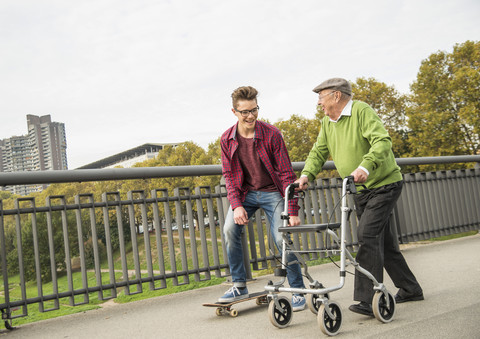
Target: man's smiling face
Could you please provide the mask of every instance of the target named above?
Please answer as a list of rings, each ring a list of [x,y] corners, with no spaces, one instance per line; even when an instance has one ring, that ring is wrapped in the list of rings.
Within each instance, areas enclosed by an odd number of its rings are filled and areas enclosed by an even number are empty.
[[[254,130],[256,121],[258,116],[258,106],[256,100],[239,100],[237,103],[236,108],[232,109],[233,113],[237,116],[239,123],[239,128],[250,131]]]

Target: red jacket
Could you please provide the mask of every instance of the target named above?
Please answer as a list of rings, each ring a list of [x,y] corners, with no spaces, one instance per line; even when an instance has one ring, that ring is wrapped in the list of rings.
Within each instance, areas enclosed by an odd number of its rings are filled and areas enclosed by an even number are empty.
[[[267,170],[279,192],[283,197],[287,186],[295,181],[296,177],[282,136],[280,132],[276,127],[261,121],[257,120],[255,126],[254,140],[259,157]],[[238,143],[236,139],[237,123],[222,134],[221,141],[222,172],[225,179],[227,192],[227,197],[233,209],[242,205],[248,191],[244,184],[244,177],[242,168],[236,151],[238,147]],[[299,208],[296,198],[289,201],[289,214],[297,217]]]

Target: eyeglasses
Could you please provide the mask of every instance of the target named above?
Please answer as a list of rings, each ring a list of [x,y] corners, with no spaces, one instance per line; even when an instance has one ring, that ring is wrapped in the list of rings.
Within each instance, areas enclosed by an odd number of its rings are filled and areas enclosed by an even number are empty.
[[[257,105],[258,106],[250,110],[237,111],[239,110],[235,109],[236,112],[241,114],[243,118],[244,117],[248,117],[249,114],[256,115],[257,115],[260,107]]]
[[[319,101],[330,95],[335,93],[337,91],[333,91],[329,93],[322,96],[319,96],[318,101]]]

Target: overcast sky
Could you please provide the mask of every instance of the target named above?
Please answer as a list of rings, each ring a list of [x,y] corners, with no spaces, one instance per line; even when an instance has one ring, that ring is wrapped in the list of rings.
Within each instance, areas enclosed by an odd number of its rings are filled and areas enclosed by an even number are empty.
[[[0,8],[0,139],[27,134],[26,114],[51,115],[53,121],[66,123],[68,168],[73,169],[145,143],[164,143],[193,141],[205,149],[237,120],[231,112],[231,92],[241,85],[251,85],[259,90],[260,116],[275,122],[295,114],[310,118],[314,116],[317,96],[310,90],[329,77],[343,77],[353,82],[359,77],[372,77],[407,94],[423,60],[439,50],[451,52],[455,44],[480,39],[480,0],[458,0],[454,1],[422,0],[395,1],[375,0],[355,1],[287,0],[149,0],[122,1],[116,0],[1,0]]]

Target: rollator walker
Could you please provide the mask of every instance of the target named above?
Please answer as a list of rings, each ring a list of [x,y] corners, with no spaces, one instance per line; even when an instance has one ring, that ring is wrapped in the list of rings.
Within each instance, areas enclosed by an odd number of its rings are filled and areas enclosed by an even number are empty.
[[[279,328],[287,327],[292,319],[293,312],[290,299],[276,293],[283,292],[298,294],[304,294],[308,307],[317,317],[318,325],[324,334],[332,336],[337,334],[342,324],[342,312],[337,302],[330,299],[330,293],[341,289],[345,283],[347,261],[373,282],[375,292],[372,302],[372,308],[375,318],[384,323],[392,321],[394,317],[396,305],[394,296],[387,290],[383,283],[379,283],[372,274],[359,265],[346,247],[345,237],[347,230],[348,219],[352,210],[347,205],[347,194],[356,194],[356,189],[353,176],[348,176],[343,181],[341,203],[341,223],[313,224],[289,227],[288,201],[293,198],[298,184],[290,184],[285,191],[284,213],[282,212],[283,227],[278,228],[283,237],[281,258],[281,266],[275,269],[275,276],[281,277],[281,281],[274,283],[271,280],[265,288],[269,293],[267,297],[269,301],[269,318],[273,325]],[[338,285],[330,287],[325,287],[308,273],[308,268],[301,253],[312,253],[315,252],[323,252],[340,253],[340,281]],[[299,251],[294,248],[291,234],[303,232],[325,232],[334,240],[335,248],[320,250]],[[283,286],[286,280],[287,272],[287,253],[293,253],[303,268],[303,274],[309,281],[309,288],[292,288]],[[335,232],[335,229],[340,229],[340,239]]]

